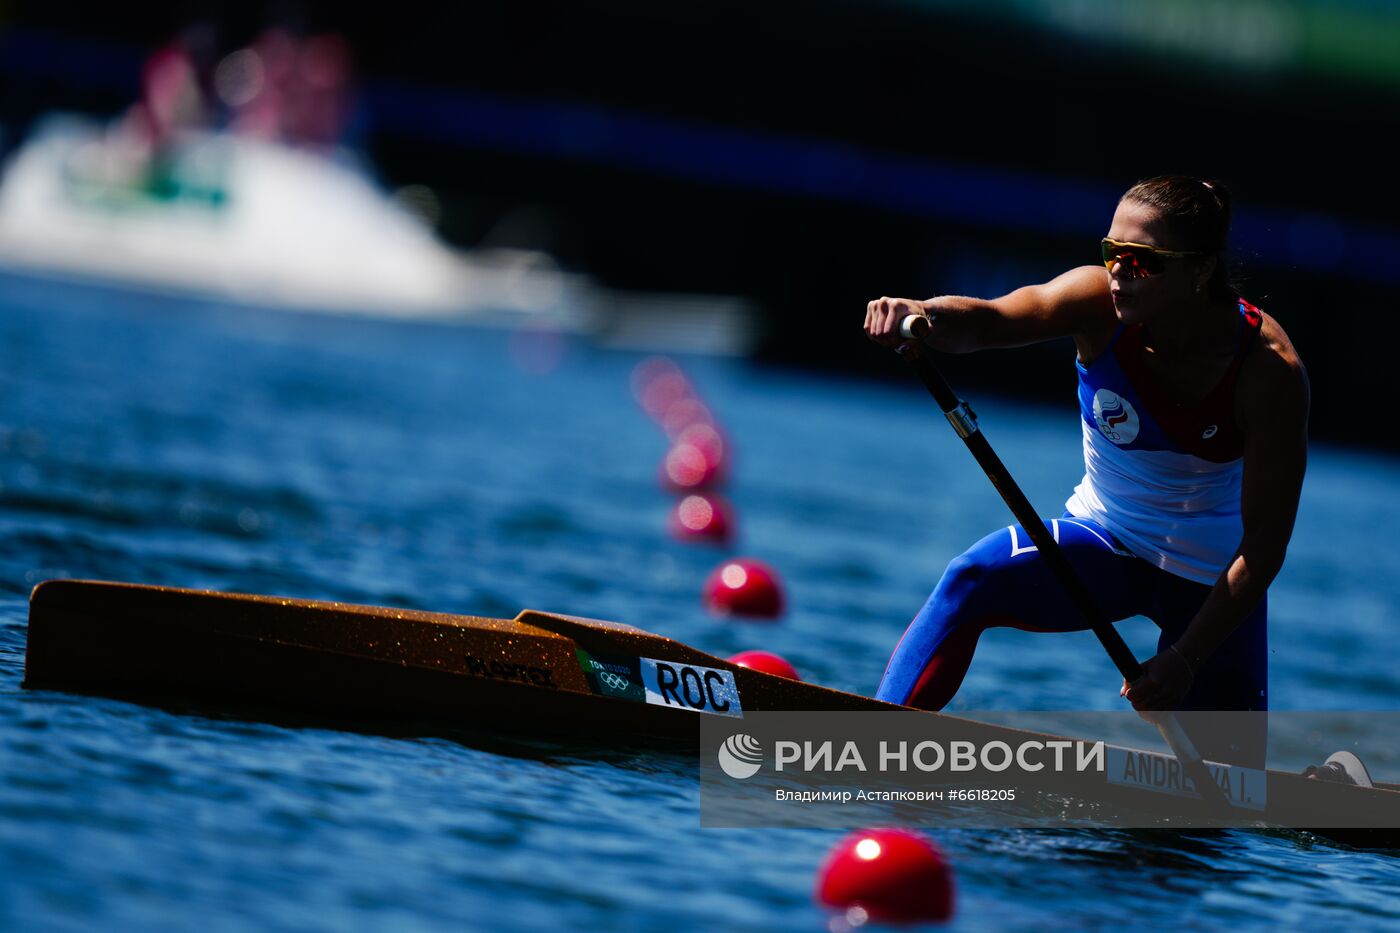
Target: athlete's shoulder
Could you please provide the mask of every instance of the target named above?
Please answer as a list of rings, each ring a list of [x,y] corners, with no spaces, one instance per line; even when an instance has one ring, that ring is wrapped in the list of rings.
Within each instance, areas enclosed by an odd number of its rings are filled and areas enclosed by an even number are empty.
[[[995,301],[1010,306],[1025,306],[1037,309],[1037,316],[1047,317],[1069,310],[1072,314],[1084,309],[1112,310],[1109,273],[1101,266],[1079,266],[1064,272],[1045,282],[1020,288]]]
[[[1111,308],[1110,275],[1108,270],[1101,265],[1083,265],[1072,268],[1053,279],[1047,286],[1054,289],[1066,298],[1105,303]]]
[[[1019,346],[1071,335],[1078,343],[1085,332],[1096,332],[1112,321],[1114,315],[1106,269],[1087,266],[1072,269],[1042,283],[1024,286],[989,302],[992,313],[985,316],[985,328],[978,342],[979,348]]]
[[[1258,313],[1259,325],[1258,337],[1242,362],[1239,375],[1238,392],[1245,409],[1242,413],[1246,422],[1265,420],[1306,418],[1310,402],[1310,389],[1307,371],[1300,356],[1282,326],[1270,315],[1246,303],[1246,312]]]
[[[1111,274],[1101,265],[1086,265],[1073,268],[1049,283],[1055,290],[1068,324],[1067,331],[1073,336],[1080,361],[1087,364],[1099,356],[1111,342],[1118,325],[1111,292]]]
[[[1244,367],[1258,369],[1260,377],[1268,380],[1281,380],[1291,382],[1306,380],[1306,370],[1301,358],[1284,329],[1274,317],[1246,303],[1247,311],[1258,315],[1258,339],[1244,362]]]

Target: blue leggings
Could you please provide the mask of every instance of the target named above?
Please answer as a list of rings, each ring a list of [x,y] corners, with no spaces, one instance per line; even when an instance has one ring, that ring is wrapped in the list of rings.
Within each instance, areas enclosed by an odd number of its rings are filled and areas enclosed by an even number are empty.
[[[993,532],[950,563],[940,582],[906,631],[887,666],[876,697],[889,702],[935,710],[943,708],[956,693],[971,662],[979,636],[988,628],[1002,626],[1037,632],[1086,631],[1089,626],[1019,525]],[[1160,628],[1158,651],[1178,640],[1212,588],[1171,574],[1127,553],[1103,527],[1088,519],[1064,517],[1046,523],[1102,611],[1113,621],[1141,614],[1153,620]],[[1267,710],[1267,668],[1266,599],[1261,602],[1200,667],[1179,710]],[[1197,740],[1205,757],[1263,766],[1263,716],[1258,735],[1243,740],[1238,736],[1224,749],[1202,739]]]

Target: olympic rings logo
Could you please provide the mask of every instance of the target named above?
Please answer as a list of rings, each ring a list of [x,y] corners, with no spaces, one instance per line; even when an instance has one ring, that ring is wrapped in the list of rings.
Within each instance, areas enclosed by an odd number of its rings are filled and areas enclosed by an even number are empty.
[[[600,682],[607,687],[614,690],[623,690],[631,687],[631,681],[627,678],[605,670],[598,671],[598,677]]]

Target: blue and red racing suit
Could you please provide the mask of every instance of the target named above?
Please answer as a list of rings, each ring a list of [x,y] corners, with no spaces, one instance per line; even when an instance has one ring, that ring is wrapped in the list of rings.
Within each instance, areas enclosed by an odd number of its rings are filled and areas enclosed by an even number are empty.
[[[1233,414],[1235,388],[1241,363],[1257,339],[1262,319],[1259,310],[1241,299],[1239,333],[1234,360],[1216,387],[1199,403],[1183,407],[1165,395],[1142,362],[1142,325],[1120,326],[1108,350],[1078,370],[1086,472],[1061,517],[1046,524],[1109,619],[1145,616],[1159,625],[1159,651],[1178,641],[1237,549],[1243,529],[1240,513],[1243,437]],[[1087,630],[1086,621],[1019,525],[995,531],[954,559],[896,647],[876,695],[884,701],[941,710],[959,689],[982,631],[1001,625],[1038,633]],[[1267,600],[1263,600],[1200,666],[1180,710],[1267,710]],[[1228,748],[1201,747],[1207,757],[1263,766],[1264,734],[1231,738]]]

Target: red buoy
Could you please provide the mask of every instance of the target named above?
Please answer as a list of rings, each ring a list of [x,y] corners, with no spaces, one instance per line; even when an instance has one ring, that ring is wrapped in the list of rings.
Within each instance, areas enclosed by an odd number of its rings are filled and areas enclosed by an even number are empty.
[[[703,597],[706,606],[715,614],[771,619],[783,614],[785,602],[776,571],[759,561],[743,557],[724,562],[710,574],[704,584]]]
[[[848,911],[861,911],[868,920],[889,923],[943,922],[951,918],[954,910],[954,891],[951,869],[942,852],[931,841],[916,833],[894,827],[858,831],[844,838],[832,849],[817,876],[816,898],[822,905]]]
[[[679,372],[679,367],[674,361],[667,357],[661,356],[650,356],[638,362],[633,368],[630,379],[632,392],[637,401],[641,402],[643,394],[648,386],[659,377]]]
[[[700,420],[688,424],[675,435],[675,446],[688,445],[698,448],[711,462],[721,466],[727,458],[727,444],[718,427],[712,421]]]
[[[695,425],[685,430],[669,450],[662,465],[662,482],[677,492],[711,488],[721,483],[727,473],[723,443],[716,431],[709,425]]]
[[[652,357],[639,363],[633,370],[632,389],[637,402],[654,421],[660,423],[667,410],[678,401],[694,397],[694,390],[689,380],[675,363],[663,357]]]
[[[671,512],[668,523],[672,536],[683,541],[703,541],[709,543],[727,543],[733,536],[733,510],[724,499],[715,493],[693,493],[679,500]]]
[[[754,670],[798,681],[802,679],[792,664],[782,657],[776,654],[760,650],[750,650],[731,656],[728,660],[734,664]]]
[[[715,425],[714,418],[707,405],[696,397],[677,398],[661,415],[659,421],[662,428],[669,437],[676,438],[689,427],[698,424]]]

